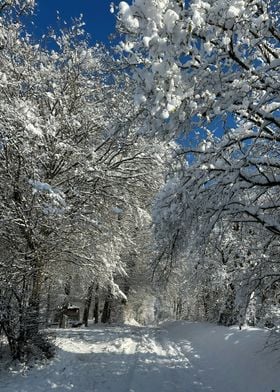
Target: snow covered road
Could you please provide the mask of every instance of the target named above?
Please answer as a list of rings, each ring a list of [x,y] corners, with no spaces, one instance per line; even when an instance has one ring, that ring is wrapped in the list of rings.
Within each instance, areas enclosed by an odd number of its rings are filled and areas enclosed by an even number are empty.
[[[115,327],[98,327],[62,330],[55,330],[58,349],[57,357],[47,366],[37,366],[24,374],[14,371],[1,371],[0,376],[0,392],[6,392],[108,392],[195,392],[199,391],[222,392],[280,392],[280,353],[262,350],[268,332],[257,329],[245,329],[241,331],[234,327],[228,328],[210,324],[183,322],[170,322],[157,327],[135,327],[131,326]]]

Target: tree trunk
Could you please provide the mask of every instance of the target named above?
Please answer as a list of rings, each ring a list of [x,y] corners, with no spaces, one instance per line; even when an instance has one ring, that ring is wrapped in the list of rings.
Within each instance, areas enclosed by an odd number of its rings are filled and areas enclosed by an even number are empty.
[[[238,324],[238,311],[235,307],[235,299],[236,293],[234,285],[231,283],[228,288],[229,292],[229,293],[227,297],[223,308],[221,312],[219,317],[218,324],[224,325],[226,326],[230,326]]]
[[[93,313],[95,325],[96,324],[99,322],[99,286],[97,283],[95,291],[95,300],[94,309]]]
[[[127,298],[121,298],[121,300],[118,299],[118,298],[112,301],[113,309],[114,309],[114,313],[111,317],[111,318],[114,322],[118,322],[123,323],[126,321],[126,318],[128,306],[128,297],[130,289],[130,285],[128,279],[124,279],[124,282],[121,288],[122,291],[126,297]]]
[[[63,328],[64,320],[63,316],[64,316],[69,306],[69,298],[71,290],[71,277],[67,283],[66,282],[65,289],[65,296],[60,313],[59,322],[59,328]]]
[[[109,323],[110,321],[111,314],[112,302],[112,298],[111,289],[109,289],[105,300],[102,314],[101,318],[101,322],[104,323]]]
[[[209,306],[210,302],[211,302],[209,293],[203,293],[202,295],[202,299],[204,312],[204,316],[206,321],[209,321],[209,315],[210,311]]]
[[[83,323],[87,328],[88,324],[89,312],[92,300],[92,297],[94,285],[93,282],[88,288],[87,295],[85,301],[85,305],[83,315]]]
[[[47,297],[46,310],[46,315],[45,319],[46,327],[48,327],[50,323],[51,317],[51,284],[49,284],[48,287]]]
[[[179,296],[177,300],[176,313],[176,320],[177,320],[181,319],[182,315],[182,298],[180,297]]]
[[[40,299],[42,279],[42,272],[40,267],[36,267],[33,277],[33,285],[31,294],[29,299],[27,312],[26,319],[26,339],[32,339],[37,336],[39,332],[40,320]]]

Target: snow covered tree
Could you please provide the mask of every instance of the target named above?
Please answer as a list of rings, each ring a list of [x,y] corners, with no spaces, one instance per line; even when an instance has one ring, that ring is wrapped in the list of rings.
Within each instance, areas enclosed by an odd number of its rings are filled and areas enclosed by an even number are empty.
[[[279,18],[274,2],[250,1],[227,2],[221,1],[192,1],[185,10],[176,0],[161,2],[134,1],[131,6],[121,1],[119,8],[119,29],[126,34],[126,40],[120,47],[134,71],[134,77],[139,84],[134,98],[148,117],[144,126],[147,133],[161,134],[168,137],[184,134],[188,135],[191,130],[198,130],[205,140],[198,148],[181,151],[195,160],[181,180],[185,190],[199,179],[195,193],[205,194],[213,189],[216,196],[218,187],[224,194],[217,205],[214,195],[217,214],[212,217],[215,221],[220,210],[229,211],[229,205],[233,205],[233,210],[246,214],[274,232],[279,232],[278,221],[275,215],[277,200],[279,139],[279,88],[278,84],[279,64],[279,33],[277,29]],[[213,135],[213,128],[221,128],[225,133],[231,125],[232,129],[220,140],[216,141]],[[268,204],[264,192],[270,199],[274,194],[272,203]],[[251,188],[257,188],[246,201]],[[210,159],[208,153],[213,153],[214,160]],[[208,202],[205,209],[211,210]],[[239,190],[245,195],[240,197]],[[190,197],[190,204],[195,201]],[[190,173],[195,179],[191,180]]]
[[[266,275],[272,274],[278,282],[278,272],[271,263],[272,256],[267,257],[266,240],[279,235],[279,75],[279,10],[275,1],[210,1],[193,0],[187,6],[175,0],[157,1],[134,0],[130,6],[125,2],[119,3],[118,28],[125,38],[118,47],[131,69],[138,85],[135,94],[135,102],[144,114],[142,132],[170,139],[176,137],[183,146],[177,150],[177,168],[174,164],[165,186],[159,193],[154,209],[155,231],[159,249],[160,267],[169,273],[188,248],[199,249],[204,245],[204,256],[208,261],[202,271],[210,271],[212,262],[219,261],[219,252],[226,254],[233,246],[240,257],[244,249],[247,268],[236,266],[236,260],[229,255],[230,262],[218,267],[229,277],[226,285],[232,288],[232,308],[229,312],[230,317],[237,318],[233,314],[237,295],[243,286],[245,273],[248,278],[247,295],[251,294],[259,272],[267,266]],[[209,256],[212,241],[219,241],[221,228],[235,234],[231,240],[222,241],[221,247]],[[258,249],[258,254],[251,252],[252,244],[258,241],[265,249]],[[254,268],[249,266],[252,254],[259,260]],[[246,246],[242,245],[245,240],[239,236],[246,231]],[[237,236],[233,229],[239,225],[241,229]],[[248,301],[244,296],[243,304],[246,308]],[[228,272],[233,264],[234,274]]]
[[[211,121],[218,116],[222,122],[227,120],[228,113],[232,113],[237,121],[244,120],[249,121],[251,127],[266,128],[273,133],[279,128],[278,112],[279,108],[278,78],[279,60],[279,33],[278,29],[279,15],[274,1],[205,1],[197,0],[191,1],[187,8],[183,8],[176,0],[156,1],[136,0],[130,6],[122,1],[119,6],[119,30],[126,35],[124,42],[120,44],[120,49],[124,52],[128,63],[134,68],[134,76],[138,83],[135,100],[148,114],[145,131],[164,134],[171,136],[187,133],[195,127],[207,127]]]
[[[47,317],[43,313],[51,302],[49,288],[58,286],[58,280],[67,284],[73,273],[73,264],[91,285],[94,280],[101,288],[109,285],[114,295],[122,293],[114,282],[115,276],[124,274],[124,263],[120,256],[124,246],[125,230],[120,230],[118,211],[132,211],[145,196],[145,188],[150,195],[156,183],[152,180],[158,171],[161,147],[149,144],[136,135],[135,113],[131,103],[131,88],[129,79],[120,72],[107,50],[99,46],[89,47],[85,38],[82,21],[78,19],[73,26],[48,36],[55,44],[56,50],[51,50],[33,42],[20,23],[14,24],[8,11],[2,18],[5,43],[0,51],[1,76],[0,143],[0,216],[3,223],[1,228],[1,329],[8,339],[14,358],[21,358],[25,355],[29,342],[41,344],[40,327]],[[67,306],[70,288],[62,302]],[[21,6],[21,2],[15,2],[14,7]],[[16,9],[11,10],[11,17]]]

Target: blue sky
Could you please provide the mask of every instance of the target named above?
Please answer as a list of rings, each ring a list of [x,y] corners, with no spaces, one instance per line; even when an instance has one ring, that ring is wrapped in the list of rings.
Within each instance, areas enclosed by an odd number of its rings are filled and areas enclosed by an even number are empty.
[[[70,21],[72,17],[77,17],[82,13],[84,16],[84,20],[86,24],[85,29],[91,34],[93,42],[100,41],[108,44],[108,35],[115,31],[115,15],[110,13],[110,4],[112,0],[37,0],[36,16],[33,20],[35,24],[34,31],[36,35],[41,35],[46,31],[47,27],[55,26],[56,22],[56,11],[59,11],[62,20]],[[114,2],[118,4],[119,0]]]

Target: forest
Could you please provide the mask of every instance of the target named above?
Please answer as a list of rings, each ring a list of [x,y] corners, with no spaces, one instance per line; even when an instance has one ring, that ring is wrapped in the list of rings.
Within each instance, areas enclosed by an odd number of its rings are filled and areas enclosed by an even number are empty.
[[[60,22],[38,39],[31,33],[30,21],[36,8],[35,0],[0,0],[0,350],[8,348],[10,357],[23,363],[33,358],[52,358],[55,353],[49,330],[102,324],[106,327],[132,322],[144,326],[171,320],[211,323],[229,327],[237,325],[240,330],[247,326],[268,329],[274,349],[280,349],[280,44],[280,8],[277,0],[192,0],[186,4],[181,0],[134,0],[131,5],[123,1],[110,5],[116,16],[116,37],[111,47],[101,44],[91,45],[82,17],[74,19],[72,25]]]

